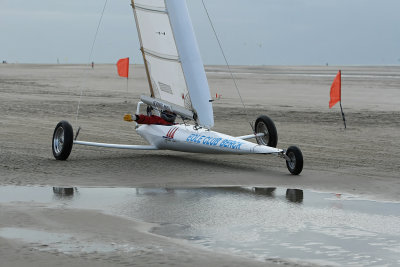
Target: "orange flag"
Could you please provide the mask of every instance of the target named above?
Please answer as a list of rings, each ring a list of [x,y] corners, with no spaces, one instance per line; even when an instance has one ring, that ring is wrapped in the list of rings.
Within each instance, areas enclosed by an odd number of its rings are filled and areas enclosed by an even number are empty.
[[[127,58],[119,59],[116,65],[117,65],[118,72],[119,76],[128,78],[129,72],[129,57]]]
[[[340,69],[334,80],[331,86],[329,108],[332,108],[335,104],[341,100],[341,72]]]

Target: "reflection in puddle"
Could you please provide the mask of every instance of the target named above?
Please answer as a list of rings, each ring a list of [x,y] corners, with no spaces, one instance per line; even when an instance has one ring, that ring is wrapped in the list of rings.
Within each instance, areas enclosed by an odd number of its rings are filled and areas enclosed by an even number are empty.
[[[361,200],[349,195],[322,193],[296,189],[268,188],[249,188],[237,187],[184,189],[162,188],[157,189],[143,188],[66,188],[10,187],[0,187],[0,204],[18,201],[32,201],[46,203],[51,206],[85,209],[97,209],[106,213],[158,224],[151,232],[170,237],[189,240],[194,244],[212,249],[254,258],[260,260],[280,258],[336,265],[374,266],[378,265],[395,266],[400,265],[400,207],[398,203],[385,203],[373,201]],[[4,227],[0,235],[5,237]]]
[[[53,192],[56,199],[72,199],[74,195],[74,192],[78,192],[78,189],[73,187],[53,187]]]
[[[298,203],[302,203],[303,199],[303,190],[297,189],[287,189],[286,192],[286,199],[291,202]],[[255,194],[259,195],[263,195],[269,197],[275,197],[275,194],[276,188],[272,187],[254,187],[253,189]]]
[[[264,188],[260,187],[255,187],[254,190],[255,194],[263,195],[271,197],[275,196],[274,195],[274,193],[276,189],[275,187],[270,188],[268,187]]]
[[[290,201],[291,202],[298,203],[302,203],[303,201],[303,190],[295,189],[287,189],[286,192],[286,199]]]

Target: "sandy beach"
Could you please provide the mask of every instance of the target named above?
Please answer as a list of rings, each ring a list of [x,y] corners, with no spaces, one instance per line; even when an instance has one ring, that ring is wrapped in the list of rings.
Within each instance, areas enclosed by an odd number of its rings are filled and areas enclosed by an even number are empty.
[[[68,120],[75,130],[80,126],[79,140],[125,144],[147,144],[134,130],[134,125],[122,120],[125,113],[134,113],[140,94],[148,94],[148,86],[143,65],[132,65],[130,81],[117,76],[115,65],[95,65],[94,69],[84,65],[53,65],[1,64],[0,69],[0,186],[14,185],[21,186],[149,187],[260,186],[308,189],[325,192],[354,194],[363,198],[390,201],[400,201],[400,177],[400,67],[361,67],[309,66],[305,67],[265,66],[260,67],[238,66],[232,68],[246,106],[245,113],[226,67],[218,66],[205,66],[212,96],[218,94],[222,97],[214,102],[215,130],[235,136],[251,134],[249,123],[264,113],[275,122],[279,135],[278,148],[298,145],[304,153],[304,169],[300,176],[290,176],[282,159],[273,156],[241,155],[211,155],[184,153],[169,151],[132,151],[74,146],[68,161],[55,161],[51,149],[51,140],[55,126],[61,120]],[[34,229],[55,233],[67,233],[91,242],[136,244],[140,247],[132,253],[120,251],[66,255],[58,251],[41,249],[36,245],[0,237],[0,257],[5,266],[124,266],[128,265],[151,266],[161,265],[194,266],[258,266],[287,264],[293,266],[300,263],[267,261],[266,263],[234,255],[228,255],[194,247],[185,242],[149,233],[150,224],[100,213],[56,208],[36,203],[0,203],[0,228],[15,227]],[[328,108],[330,86],[339,68],[342,70],[342,102],[347,124],[345,131],[338,104],[332,109]],[[77,108],[81,93],[80,110],[77,118]]]

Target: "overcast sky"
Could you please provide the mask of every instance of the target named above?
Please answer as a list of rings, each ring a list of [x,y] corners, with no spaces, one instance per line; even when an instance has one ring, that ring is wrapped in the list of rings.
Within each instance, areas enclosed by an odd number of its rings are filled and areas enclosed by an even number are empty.
[[[204,0],[212,18],[230,64],[261,65],[348,65],[400,65],[400,0],[395,0],[208,0]],[[0,0],[0,61],[27,63],[56,63],[58,58],[61,63],[88,63],[91,49],[100,16],[105,0],[67,0]],[[129,56],[134,63],[142,63],[130,0],[109,0],[107,5],[93,53],[93,60],[98,63],[114,63],[120,58]],[[223,60],[200,0],[187,0],[203,60],[205,64],[224,64]]]

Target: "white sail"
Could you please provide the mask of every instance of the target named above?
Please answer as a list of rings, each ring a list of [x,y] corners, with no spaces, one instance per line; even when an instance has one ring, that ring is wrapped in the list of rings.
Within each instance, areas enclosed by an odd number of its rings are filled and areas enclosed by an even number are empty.
[[[138,32],[146,68],[148,75],[150,90],[153,97],[187,109],[195,114],[195,118],[198,124],[207,128],[211,128],[214,124],[213,117],[213,113],[210,94],[207,80],[197,44],[188,12],[185,0],[132,0]]]

